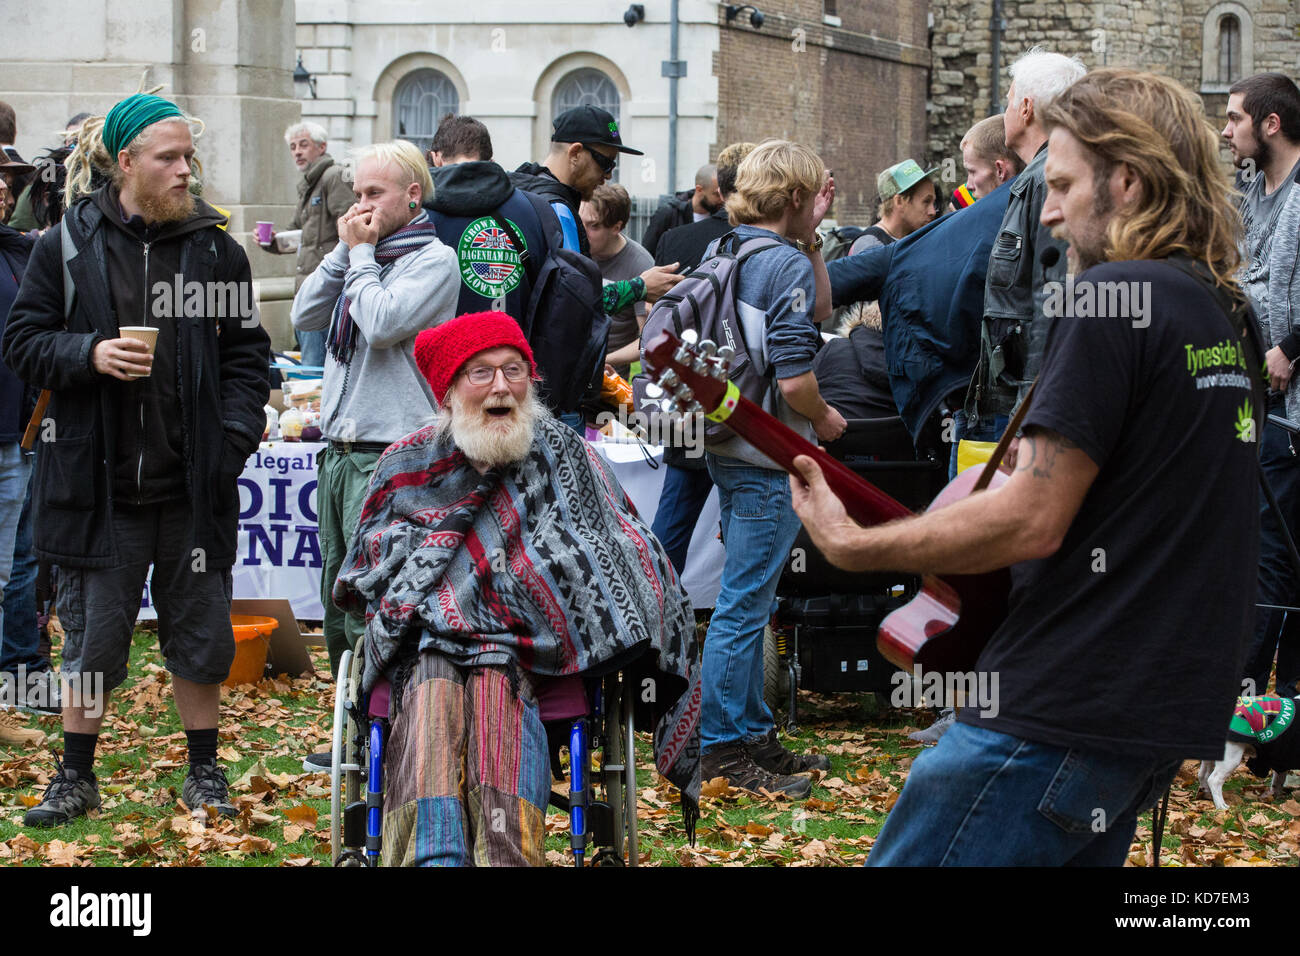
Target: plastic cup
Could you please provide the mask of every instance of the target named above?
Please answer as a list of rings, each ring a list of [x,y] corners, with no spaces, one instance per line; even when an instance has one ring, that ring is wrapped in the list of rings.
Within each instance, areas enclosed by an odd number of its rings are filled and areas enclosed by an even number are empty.
[[[158,333],[158,329],[153,327],[119,327],[120,337],[133,339],[145,343],[148,348],[148,352],[150,356],[154,355]],[[144,375],[130,375],[131,378],[147,377],[148,373]]]
[[[257,221],[255,231],[256,239],[259,244],[269,244],[272,240],[272,235],[274,227],[274,223],[265,221]]]

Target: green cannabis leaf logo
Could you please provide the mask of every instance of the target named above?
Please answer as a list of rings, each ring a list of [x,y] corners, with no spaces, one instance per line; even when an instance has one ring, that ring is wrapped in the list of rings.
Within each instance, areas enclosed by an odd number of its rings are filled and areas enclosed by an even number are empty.
[[[1247,398],[1238,410],[1235,426],[1236,437],[1243,442],[1256,442],[1255,423],[1250,402]]]

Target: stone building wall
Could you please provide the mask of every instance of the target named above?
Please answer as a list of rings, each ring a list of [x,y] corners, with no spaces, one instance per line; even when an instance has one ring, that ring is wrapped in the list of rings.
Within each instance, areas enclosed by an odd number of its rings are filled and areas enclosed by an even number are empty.
[[[959,139],[974,121],[1004,108],[1009,82],[1008,66],[1023,51],[1036,44],[1069,55],[1079,55],[1090,69],[1103,66],[1133,67],[1172,76],[1204,97],[1210,120],[1220,125],[1226,103],[1226,86],[1208,74],[1203,50],[1217,41],[1213,25],[1223,11],[1236,13],[1249,23],[1249,43],[1243,28],[1244,61],[1247,73],[1276,70],[1300,77],[1300,5],[1291,0],[1242,0],[1231,4],[1208,0],[1115,0],[1111,2],[1033,2],[1029,0],[1004,0],[1002,7],[1003,30],[997,81],[998,103],[991,104],[992,0],[933,0],[933,68],[930,90],[931,105],[928,144],[931,163],[951,158],[960,171]],[[1213,8],[1215,14],[1206,39],[1206,21]]]
[[[926,149],[925,107],[928,60],[925,0],[838,2],[829,16],[823,0],[766,0],[758,4],[767,18],[761,30],[752,29],[745,13],[728,25],[720,7],[718,15],[721,37],[714,65],[719,101],[717,136],[710,157],[731,142],[779,137],[802,141],[816,149],[837,178],[837,200],[831,216],[840,222],[869,223],[874,220],[876,174],[909,154],[919,160]]]

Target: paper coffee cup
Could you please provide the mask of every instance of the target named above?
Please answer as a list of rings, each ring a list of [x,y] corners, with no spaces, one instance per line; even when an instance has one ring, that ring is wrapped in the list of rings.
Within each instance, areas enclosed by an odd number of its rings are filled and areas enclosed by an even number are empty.
[[[257,221],[255,233],[257,241],[262,244],[271,243],[272,235],[275,223],[266,221]]]
[[[137,340],[146,344],[150,356],[154,355],[158,333],[158,329],[153,327],[119,327],[120,337]],[[132,378],[147,377],[144,375],[131,375]]]

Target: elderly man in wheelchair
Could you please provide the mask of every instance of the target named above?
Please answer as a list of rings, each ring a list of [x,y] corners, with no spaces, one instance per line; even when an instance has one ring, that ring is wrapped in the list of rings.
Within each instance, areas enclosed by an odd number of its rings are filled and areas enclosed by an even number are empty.
[[[665,554],[606,466],[575,431],[551,417],[536,395],[534,356],[517,323],[501,312],[464,315],[417,336],[414,356],[440,407],[437,422],[391,445],[376,465],[357,532],[332,594],[338,606],[366,611],[361,692],[390,681],[391,735],[383,749],[382,863],[386,865],[541,865],[552,766],[537,700],[546,694],[581,695],[593,678],[621,669],[642,713],[654,722],[655,766],[680,789],[688,831],[693,827],[699,791],[698,753],[699,679],[693,610]]]

